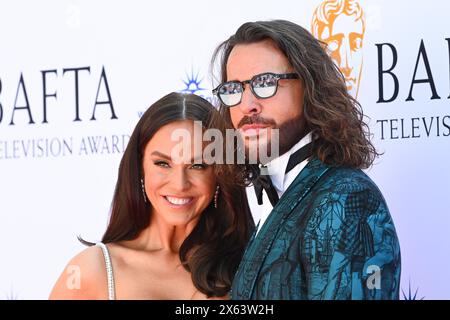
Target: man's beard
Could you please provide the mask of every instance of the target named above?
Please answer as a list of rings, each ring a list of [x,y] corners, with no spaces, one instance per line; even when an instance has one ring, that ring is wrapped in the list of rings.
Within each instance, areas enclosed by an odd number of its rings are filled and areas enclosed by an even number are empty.
[[[237,127],[238,129],[247,124],[262,124],[266,125],[272,129],[279,129],[278,142],[278,155],[281,156],[289,150],[302,138],[306,135],[305,124],[305,120],[301,114],[296,117],[288,120],[278,125],[273,119],[268,119],[257,116],[250,117],[244,116],[238,124]],[[257,143],[257,163],[266,162],[259,158],[259,149],[261,141],[260,142],[259,135],[257,141],[245,143],[248,138],[243,137],[245,146],[245,151],[246,159],[250,159],[249,150],[249,143]],[[272,150],[272,144],[277,142],[267,138],[266,154],[269,150]],[[269,159],[271,160],[275,158],[273,153],[271,152]]]

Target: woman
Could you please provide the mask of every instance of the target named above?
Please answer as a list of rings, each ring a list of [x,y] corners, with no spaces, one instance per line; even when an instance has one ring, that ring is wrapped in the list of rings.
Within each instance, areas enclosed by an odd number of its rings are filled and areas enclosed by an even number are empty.
[[[195,95],[171,93],[158,101],[145,112],[134,130],[120,164],[118,179],[113,200],[110,221],[101,243],[95,244],[82,241],[90,246],[71,260],[53,288],[50,299],[188,299],[227,298],[234,275],[253,227],[253,221],[246,205],[245,194],[240,184],[242,175],[238,166],[206,164],[202,156],[203,148],[194,148],[194,121],[201,121],[203,129],[218,129],[225,135],[225,127],[217,111],[205,100]],[[183,154],[194,153],[188,162],[171,157],[180,146],[180,140],[172,139],[172,135],[176,130],[187,134],[192,139],[180,149]]]

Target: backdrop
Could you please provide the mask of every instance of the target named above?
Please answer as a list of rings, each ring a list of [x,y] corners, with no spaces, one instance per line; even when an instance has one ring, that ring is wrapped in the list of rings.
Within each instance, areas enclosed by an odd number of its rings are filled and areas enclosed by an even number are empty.
[[[0,299],[46,299],[57,278],[70,258],[83,249],[76,236],[93,241],[100,239],[106,227],[119,162],[134,126],[145,108],[170,91],[192,92],[212,100],[211,90],[216,84],[210,76],[209,64],[213,50],[244,22],[265,19],[287,19],[302,25],[328,44],[330,53],[346,76],[348,88],[360,101],[368,118],[376,147],[385,154],[367,172],[379,186],[389,205],[400,239],[402,258],[402,299],[450,299],[450,220],[449,209],[450,187],[450,30],[448,22],[449,2],[444,0],[422,1],[363,0],[341,4],[337,1],[312,0],[306,1],[192,1],[68,1],[0,1],[0,189]]]

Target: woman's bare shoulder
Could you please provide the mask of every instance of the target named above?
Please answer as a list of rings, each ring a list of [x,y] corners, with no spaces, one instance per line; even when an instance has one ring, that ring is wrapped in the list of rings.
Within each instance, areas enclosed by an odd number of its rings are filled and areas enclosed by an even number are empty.
[[[70,299],[108,299],[107,280],[107,276],[103,254],[101,248],[97,246],[90,246],[71,259],[64,269],[53,288],[51,293],[49,299],[55,299],[59,300]]]

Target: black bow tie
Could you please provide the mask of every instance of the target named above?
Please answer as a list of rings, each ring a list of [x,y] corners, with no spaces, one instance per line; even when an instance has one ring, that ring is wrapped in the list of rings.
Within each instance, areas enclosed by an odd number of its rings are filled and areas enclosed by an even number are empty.
[[[279,199],[278,193],[273,185],[272,181],[268,174],[261,174],[262,169],[263,170],[267,168],[265,166],[261,166],[261,168],[257,165],[252,166],[252,171],[253,183],[258,203],[260,206],[263,202],[263,195],[262,190],[265,190],[271,203],[274,208]],[[312,145],[313,144],[309,143],[304,146],[292,154],[291,155],[288,162],[285,173],[286,174],[291,170],[297,165],[312,155]]]

